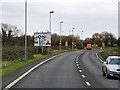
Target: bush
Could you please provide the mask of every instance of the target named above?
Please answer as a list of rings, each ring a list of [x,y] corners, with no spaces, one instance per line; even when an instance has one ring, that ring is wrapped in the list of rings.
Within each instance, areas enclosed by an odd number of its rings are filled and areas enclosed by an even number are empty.
[[[2,52],[2,60],[4,61],[8,60],[6,61],[10,60],[14,61],[15,60],[24,60],[24,47],[16,46],[8,46],[4,47],[3,45]],[[35,54],[35,48],[33,47],[28,47],[27,52],[27,59],[32,59],[33,57],[34,52]]]

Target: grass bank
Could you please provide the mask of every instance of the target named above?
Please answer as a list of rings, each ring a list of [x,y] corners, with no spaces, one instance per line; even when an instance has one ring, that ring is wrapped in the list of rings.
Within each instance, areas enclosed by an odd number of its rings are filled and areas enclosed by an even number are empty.
[[[56,50],[58,51],[54,51],[53,53],[45,55],[40,54],[38,55],[34,55],[34,58],[26,61],[19,60],[11,61],[4,61],[2,64],[2,77],[6,76],[15,71],[27,65],[35,62],[39,60],[41,60],[50,56],[57,55],[55,54],[60,54],[66,52],[70,52],[70,50],[60,50],[62,51]]]
[[[107,47],[102,50],[104,51],[99,54],[106,59],[107,57],[111,55],[116,56],[120,56],[119,48],[117,47]]]

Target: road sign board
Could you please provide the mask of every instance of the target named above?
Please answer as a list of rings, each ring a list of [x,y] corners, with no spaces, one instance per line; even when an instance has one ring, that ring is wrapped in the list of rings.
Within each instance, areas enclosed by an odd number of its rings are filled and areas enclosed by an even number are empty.
[[[51,36],[50,32],[38,32],[34,33],[34,46],[51,46]]]

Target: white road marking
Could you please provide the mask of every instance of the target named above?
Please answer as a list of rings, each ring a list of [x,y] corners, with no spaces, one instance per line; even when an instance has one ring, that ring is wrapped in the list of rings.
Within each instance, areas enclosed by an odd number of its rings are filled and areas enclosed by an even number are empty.
[[[79,67],[79,64],[76,65]]]
[[[76,57],[76,62],[78,62],[78,57],[80,56]]]
[[[79,70],[80,74],[82,71],[83,70]]]
[[[78,62],[78,60],[75,61]]]
[[[82,75],[83,78],[85,78],[85,75]]]
[[[84,82],[89,86],[90,86],[92,85],[88,82]]]
[[[78,60],[78,56],[76,59]]]
[[[76,57],[76,60],[78,60],[78,57]]]
[[[78,65],[78,70],[80,68]]]
[[[3,89],[3,90],[10,89],[12,87],[18,82],[26,76],[31,72],[41,65],[47,62],[56,57],[64,54],[65,53],[57,55],[56,55],[47,59],[44,61],[36,65],[23,74],[16,79],[14,80]]]
[[[78,62],[75,63],[78,64]]]
[[[78,59],[76,59],[76,62],[78,62]]]
[[[96,52],[96,56],[100,61],[100,62],[104,63],[103,60],[98,57],[97,53]]]

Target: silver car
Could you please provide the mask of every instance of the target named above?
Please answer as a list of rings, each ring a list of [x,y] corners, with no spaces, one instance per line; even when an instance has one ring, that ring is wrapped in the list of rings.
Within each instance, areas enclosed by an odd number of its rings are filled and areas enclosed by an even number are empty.
[[[111,77],[120,77],[120,56],[109,56],[104,63],[104,65],[102,67],[103,76],[106,76],[107,79]]]

